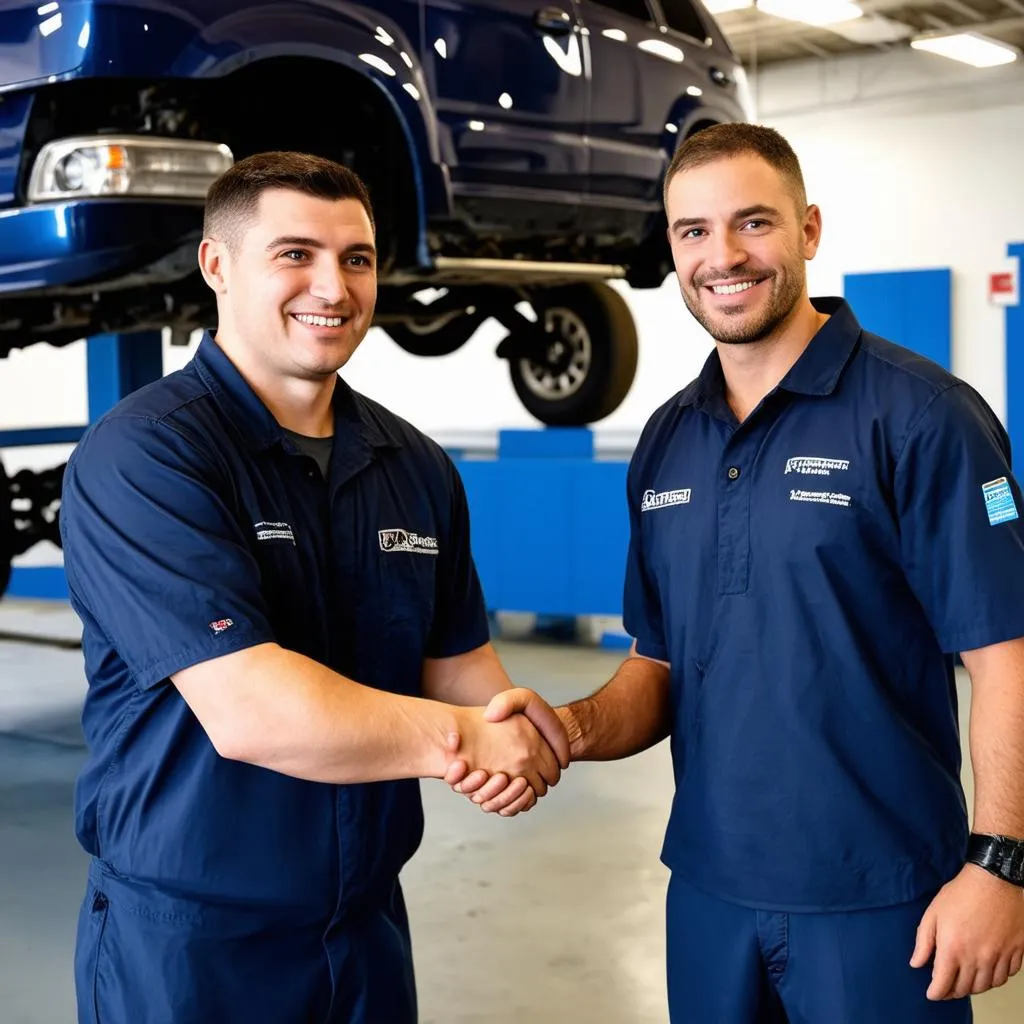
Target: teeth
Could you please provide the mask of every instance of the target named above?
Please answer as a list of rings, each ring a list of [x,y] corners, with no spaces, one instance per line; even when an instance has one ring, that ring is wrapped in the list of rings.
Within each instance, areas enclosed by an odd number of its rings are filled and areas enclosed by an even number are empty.
[[[748,281],[732,285],[716,285],[711,287],[715,294],[726,295],[736,294],[748,290],[760,282],[752,281]]]
[[[306,325],[313,326],[338,327],[343,325],[346,318],[342,317],[328,317],[316,315],[299,314],[295,314],[295,318]]]

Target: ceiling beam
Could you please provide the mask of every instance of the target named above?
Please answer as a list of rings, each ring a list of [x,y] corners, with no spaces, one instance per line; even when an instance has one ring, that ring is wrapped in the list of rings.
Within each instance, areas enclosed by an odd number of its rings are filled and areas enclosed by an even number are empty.
[[[827,27],[808,26],[797,22],[790,22],[753,13],[750,17],[728,27],[727,36],[736,45],[748,45],[756,41],[757,45],[789,43],[804,39],[808,33],[826,31]],[[965,25],[952,26],[931,12],[924,12],[927,21],[938,29],[954,28],[959,31],[976,31],[997,35],[1001,32],[1011,32],[1024,28],[1024,14],[986,20],[982,19]],[[895,6],[935,7],[935,0],[875,0],[874,5],[868,0],[860,0],[861,5],[866,11],[870,5],[873,9],[872,13],[882,13],[886,7],[892,12]]]
[[[982,21],[986,19],[985,15],[961,0],[943,0],[945,5],[963,15],[976,21]]]

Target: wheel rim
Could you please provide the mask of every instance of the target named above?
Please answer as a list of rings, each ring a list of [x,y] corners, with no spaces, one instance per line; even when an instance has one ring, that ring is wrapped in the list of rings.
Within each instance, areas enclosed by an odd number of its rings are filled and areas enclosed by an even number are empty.
[[[592,362],[592,343],[585,322],[569,308],[553,308],[545,311],[544,322],[545,331],[553,336],[547,347],[545,362],[541,363],[526,359],[520,360],[519,366],[523,381],[531,393],[545,401],[559,401],[574,395],[582,386],[590,370]]]

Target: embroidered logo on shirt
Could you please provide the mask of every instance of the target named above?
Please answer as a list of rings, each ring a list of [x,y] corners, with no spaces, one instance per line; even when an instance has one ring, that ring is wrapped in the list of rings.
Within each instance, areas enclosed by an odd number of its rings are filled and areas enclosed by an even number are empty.
[[[257,540],[262,542],[285,541],[295,544],[295,540],[292,528],[289,524],[282,522],[272,522],[262,521],[254,524]]]
[[[689,503],[691,499],[691,488],[656,492],[652,489],[644,490],[640,511],[644,512],[672,506],[680,505]]]
[[[828,476],[835,471],[845,471],[849,469],[850,464],[849,460],[817,457],[794,457],[787,460],[785,468],[785,474],[795,473],[807,475]]]
[[[1001,477],[982,485],[982,489],[990,525],[996,525],[1015,520],[1019,518],[1009,481],[1006,477]]]
[[[436,556],[438,552],[438,542],[436,538],[424,536],[402,529],[387,529],[378,531],[380,549],[385,552],[405,552]]]
[[[832,492],[799,490],[793,489],[790,493],[790,501],[799,502],[819,503],[844,507],[850,507],[851,495]]]
[[[228,618],[223,618],[209,623],[209,627],[214,634],[220,634],[233,627],[234,624],[232,619]]]

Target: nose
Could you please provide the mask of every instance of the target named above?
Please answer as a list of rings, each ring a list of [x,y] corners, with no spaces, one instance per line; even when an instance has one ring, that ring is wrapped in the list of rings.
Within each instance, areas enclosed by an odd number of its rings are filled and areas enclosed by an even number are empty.
[[[743,240],[736,232],[729,231],[719,233],[713,237],[708,263],[720,273],[733,270],[748,261],[748,255],[743,244]]]
[[[335,260],[319,260],[310,287],[310,292],[313,297],[331,306],[338,306],[347,298],[348,290],[344,270]]]

